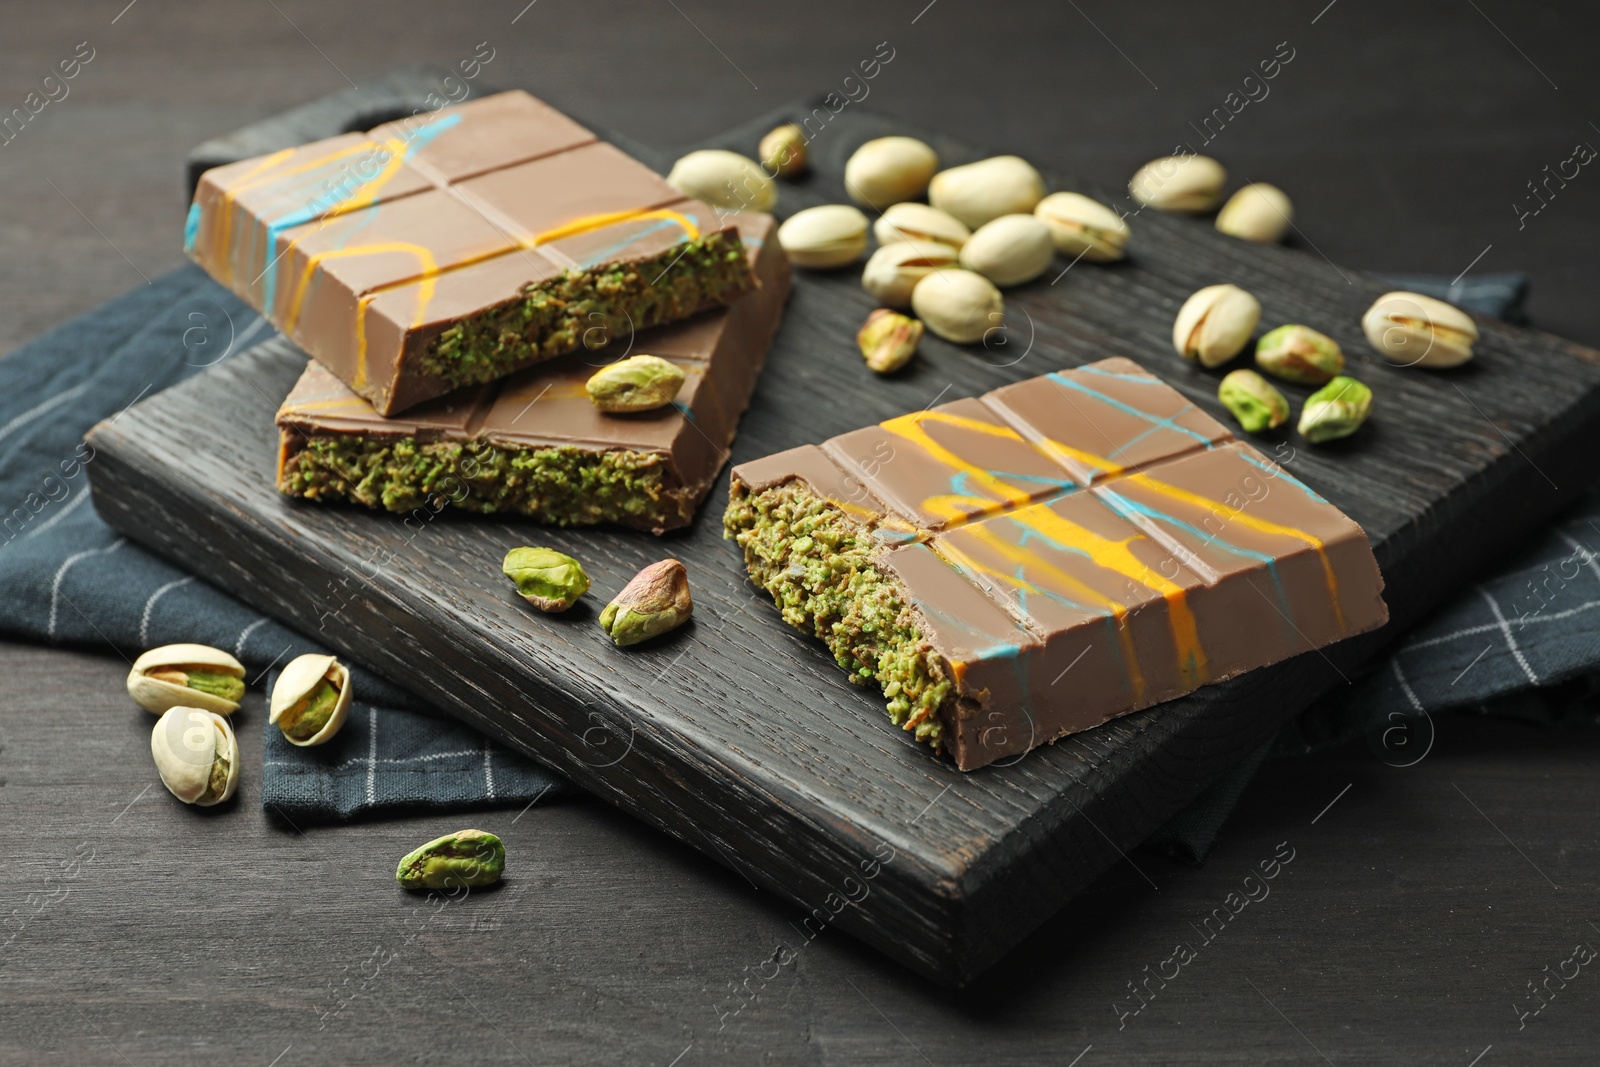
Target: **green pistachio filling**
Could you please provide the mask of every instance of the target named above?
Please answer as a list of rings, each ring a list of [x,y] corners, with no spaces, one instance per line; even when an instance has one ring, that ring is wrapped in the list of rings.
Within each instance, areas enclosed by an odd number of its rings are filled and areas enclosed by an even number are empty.
[[[186,687],[193,689],[236,703],[242,699],[246,688],[243,680],[232,675],[202,670],[186,670]]]
[[[395,512],[411,512],[442,498],[469,512],[519,514],[554,525],[586,525],[610,522],[642,528],[669,528],[691,521],[697,500],[693,488],[668,485],[667,456],[619,449],[596,452],[569,446],[521,449],[489,445],[332,435],[309,438],[286,463],[278,487],[285,494],[316,500],[346,500]]]
[[[339,691],[332,682],[325,678],[312,689],[311,693],[280,717],[279,726],[286,735],[295,740],[308,740],[324,728],[333,714],[339,699]]]
[[[937,749],[942,745],[944,727],[937,710],[952,690],[945,666],[919,628],[913,609],[902,599],[898,581],[876,568],[872,560],[879,549],[869,530],[847,518],[837,507],[808,491],[801,483],[791,481],[753,494],[736,483],[724,521],[725,535],[741,546],[751,578],[772,596],[785,621],[822,639],[855,684],[880,686],[890,719]]]
[[[231,761],[225,754],[227,747],[226,735],[218,727],[217,748],[209,774],[206,791],[197,799],[196,803],[202,804],[215,800],[225,791],[231,768]]]
[[[523,364],[557,356],[583,347],[596,348],[629,331],[675,321],[708,308],[727,304],[751,288],[751,276],[740,237],[733,231],[720,231],[683,243],[647,259],[566,271],[553,278],[527,286],[518,298],[455,322],[426,347],[420,361],[426,374],[442,377],[454,387],[496,380]]]

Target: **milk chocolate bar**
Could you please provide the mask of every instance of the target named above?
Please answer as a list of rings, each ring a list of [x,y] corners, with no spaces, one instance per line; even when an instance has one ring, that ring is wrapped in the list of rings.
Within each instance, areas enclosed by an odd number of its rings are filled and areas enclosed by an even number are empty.
[[[577,352],[426,403],[401,416],[386,418],[320,364],[312,361],[276,415],[280,429],[279,490],[288,495],[314,501],[345,501],[402,513],[442,501],[465,511],[514,514],[558,525],[615,523],[659,533],[689,524],[727,456],[739,417],[748,404],[790,288],[789,265],[775,239],[773,219],[765,214],[732,214],[760,286],[730,307],[643,332],[600,353]],[[685,372],[685,381],[672,405],[654,411],[623,415],[600,413],[585,393],[585,382],[600,366],[631,354],[653,354],[675,363]]]
[[[753,285],[735,225],[704,204],[687,200],[653,172],[525,92],[507,92],[437,112],[215,168],[202,175],[186,226],[186,251],[382,414],[394,414],[456,388],[495,380],[523,366],[730,303]]]
[[[821,637],[854,682],[882,687],[891,720],[969,770],[1236,675],[1383,625],[1382,578],[1365,535],[1356,523],[1162,382],[1127,359],[1115,358],[1010,385],[736,467],[724,529],[742,548],[751,578],[773,596],[788,623]]]

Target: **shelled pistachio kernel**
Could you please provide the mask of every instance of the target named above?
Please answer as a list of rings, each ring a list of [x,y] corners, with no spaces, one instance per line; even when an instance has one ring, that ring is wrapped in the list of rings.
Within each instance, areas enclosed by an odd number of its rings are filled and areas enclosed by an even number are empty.
[[[913,356],[924,333],[924,323],[886,308],[879,308],[870,313],[857,335],[857,344],[869,368],[880,374],[889,374],[903,367]]]
[[[505,863],[505,848],[497,835],[477,829],[465,829],[430,841],[404,856],[397,865],[396,878],[402,887],[408,889],[449,889],[487,886],[498,882],[503,875]]]
[[[1278,427],[1288,420],[1291,411],[1287,399],[1272,385],[1256,372],[1246,369],[1236,369],[1225,376],[1219,384],[1218,398],[1247,432],[1258,433]]]
[[[1020,157],[1009,155],[993,157],[945,170],[935,174],[928,188],[928,198],[931,205],[950,214],[969,227],[976,228],[1006,214],[1031,213],[1046,193],[1043,178],[1033,166]]]
[[[971,230],[952,215],[922,203],[908,201],[890,205],[873,225],[873,232],[882,247],[901,242],[936,243],[946,245],[958,251],[972,235]]]
[[[879,247],[869,258],[862,274],[862,287],[882,303],[890,307],[903,309],[909,307],[914,287],[927,275],[937,270],[957,268],[959,252],[951,246],[936,242],[900,241]]]
[[[1255,361],[1260,369],[1280,379],[1301,384],[1322,385],[1343,371],[1345,360],[1339,344],[1320,332],[1302,325],[1291,324],[1272,329],[1258,341],[1255,350]]]
[[[692,602],[685,566],[677,559],[666,559],[643,568],[607,606],[601,613],[599,624],[618,646],[632,645],[667,632],[688,621],[692,614]]]
[[[1109,262],[1123,258],[1130,231],[1128,225],[1116,211],[1084,195],[1073,192],[1058,192],[1045,196],[1034,209],[1034,215],[1049,227],[1056,249],[1067,256],[1097,262]]]
[[[808,164],[808,151],[805,131],[799,126],[791,123],[779,126],[769,132],[760,141],[758,153],[762,166],[770,173],[778,177],[792,177],[804,171]]]
[[[1382,295],[1364,314],[1361,325],[1369,342],[1386,359],[1396,364],[1434,369],[1446,368],[1465,363],[1473,357],[1472,347],[1479,337],[1477,326],[1469,315],[1450,304],[1419,293],[1396,291]]]
[[[601,368],[586,381],[585,390],[592,404],[602,412],[620,414],[644,412],[665,406],[675,399],[685,380],[685,373],[679,366],[657,356],[642,354],[629,357]]]
[[[1172,337],[1174,348],[1187,359],[1207,367],[1219,366],[1235,356],[1243,349],[1259,320],[1260,304],[1252,294],[1230,283],[1205,287],[1187,298],[1175,319]]]
[[[1220,202],[1227,175],[1222,165],[1210,157],[1191,154],[1161,157],[1146,164],[1135,173],[1129,184],[1130,194],[1142,204],[1162,211],[1195,214],[1211,210]]]
[[[902,136],[888,136],[870,140],[859,147],[847,161],[844,172],[845,187],[852,200],[865,207],[883,210],[895,203],[912,200],[922,195],[939,164],[938,155],[931,147],[918,139]]]
[[[1003,325],[1004,301],[999,289],[983,275],[963,269],[934,271],[918,282],[912,292],[912,309],[934,334],[952,343],[967,344],[979,342],[993,329]]]
[[[683,195],[716,207],[735,210],[770,211],[777,203],[778,191],[775,183],[757,162],[737,153],[725,150],[705,149],[688,153],[676,162],[667,178],[667,183]]]
[[[209,807],[226,800],[235,792],[240,771],[236,737],[227,720],[220,715],[197,708],[174,706],[166,710],[157,722],[151,735],[151,751],[158,773],[169,792],[183,803]]]
[[[504,558],[502,571],[516,586],[518,591],[530,604],[547,613],[563,612],[573,606],[589,589],[590,581],[581,563],[574,558],[550,548],[524,546],[511,549]]]
[[[1353,378],[1338,376],[1307,398],[1297,427],[1300,434],[1313,443],[1325,442],[1353,434],[1367,419],[1370,413],[1373,397],[1370,388]]]
[[[1290,199],[1281,189],[1266,183],[1252,183],[1241,188],[1233,194],[1218,214],[1215,225],[1219,232],[1257,243],[1274,244],[1281,240],[1292,224],[1293,208]]]
[[[175,706],[194,707],[227,716],[237,709],[245,691],[244,667],[235,657],[221,650],[197,644],[173,644],[149,650],[135,660],[126,682],[128,694],[140,707],[158,715]]]
[[[829,204],[801,210],[782,223],[778,230],[778,241],[791,263],[797,266],[814,269],[828,269],[846,266],[858,260],[868,244],[868,221],[861,211],[851,205]]]
[[[279,675],[270,698],[269,724],[275,725],[292,744],[303,747],[323,744],[337,734],[346,720],[352,697],[349,671],[333,655],[305,654],[291,661]]]

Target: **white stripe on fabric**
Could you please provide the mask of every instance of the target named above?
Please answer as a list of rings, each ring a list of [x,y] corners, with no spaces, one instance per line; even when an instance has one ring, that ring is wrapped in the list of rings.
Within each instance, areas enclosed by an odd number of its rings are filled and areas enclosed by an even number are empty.
[[[1509,648],[1517,662],[1533,685],[1539,685],[1539,680],[1518,646],[1507,622],[1493,596],[1481,587],[1477,587],[1477,591],[1489,605]]]
[[[1500,625],[1492,623],[1471,626],[1442,635],[1422,640],[1403,646],[1399,651],[1406,652],[1413,651],[1451,642],[1458,638],[1486,633],[1499,630]],[[1556,622],[1600,607],[1600,599],[1586,602],[1574,608],[1547,615],[1537,615],[1519,618],[1519,626],[1534,623],[1543,623]]]
[[[268,324],[264,318],[258,316],[255,321],[237,336],[234,340],[234,345],[241,349],[258,333]]]
[[[370,732],[369,749],[369,763],[366,787],[367,804],[371,805],[376,803],[375,778],[377,762],[377,713],[375,708],[369,708],[369,728]]]
[[[119,537],[110,545],[104,548],[85,550],[69,556],[62,564],[54,576],[51,589],[51,606],[47,630],[48,639],[54,641],[56,636],[58,617],[59,599],[64,578],[69,568],[80,559],[96,554],[109,554],[126,543],[126,538]]]
[[[88,499],[91,494],[86,488],[64,508],[58,511],[43,523],[23,536],[23,540],[27,540],[47,530],[78,508],[78,506]]]
[[[235,645],[234,654],[236,658],[243,658],[245,643],[251,633],[269,621],[269,617],[263,616],[243,629]]]
[[[86,381],[77,386],[56,395],[31,409],[20,414],[0,428],[0,440],[3,440],[15,430],[71,399],[86,389],[90,383]]]
[[[494,778],[492,764],[493,747],[492,743],[486,737],[483,754],[483,768],[488,799],[492,800],[496,798]]]
[[[1600,564],[1597,564],[1595,554],[1584,545],[1563,531],[1558,529],[1556,535],[1573,547],[1575,551],[1582,554],[1585,563],[1600,580]]]
[[[377,764],[398,764],[419,763],[436,760],[471,757],[476,757],[481,754],[478,749],[463,751],[394,758],[382,758],[376,759],[360,756],[351,757],[325,768],[320,769],[337,770],[344,767]],[[266,761],[264,765],[271,766],[287,766],[319,769],[318,765],[309,764],[298,760],[288,761]]]
[[[139,631],[139,643],[142,649],[149,646],[148,630],[155,604],[170,590],[186,585],[194,581],[195,577],[190,575],[167,583],[155,590],[147,600],[142,610]]]
[[[1392,672],[1409,702],[1417,712],[1427,714],[1424,707],[1402,672],[1398,655],[1391,658]]]

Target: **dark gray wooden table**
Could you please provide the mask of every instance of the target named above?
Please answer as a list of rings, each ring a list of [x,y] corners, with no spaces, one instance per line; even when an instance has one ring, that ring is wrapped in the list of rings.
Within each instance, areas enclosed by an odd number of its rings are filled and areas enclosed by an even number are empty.
[[[267,823],[248,773],[237,810],[215,819],[179,807],[151,782],[147,722],[127,704],[117,657],[0,645],[0,950],[0,1063],[679,1063],[1439,1063],[1593,1063],[1600,981],[1585,968],[1521,1026],[1529,994],[1584,942],[1600,947],[1595,819],[1600,733],[1444,716],[1432,752],[1410,769],[1391,768],[1363,747],[1266,765],[1206,866],[1196,871],[1136,852],[970,990],[942,993],[849,939],[825,935],[796,953],[795,910],[599,802],[296,831]],[[1112,184],[1198,126],[1284,40],[1296,54],[1264,98],[1229,118],[1211,149],[1243,177],[1278,182],[1295,196],[1305,237],[1334,262],[1385,271],[1533,270],[1537,323],[1592,345],[1600,340],[1593,290],[1600,182],[1585,171],[1538,203],[1528,189],[1583,141],[1599,144],[1594,16],[1578,4],[1312,2],[1190,5],[903,3],[736,7],[730,4],[392,3],[371,23],[350,4],[115,2],[91,5],[0,4],[0,111],[10,112],[53,65],[87,39],[96,58],[0,155],[0,344],[6,348],[177,263],[181,155],[195,142],[406,62],[454,63],[488,40],[496,82],[525,85],[622,133],[664,145],[704,136],[793,97],[830,90],[887,39],[896,59],[870,86],[873,105]],[[503,834],[514,866],[503,889],[435,907],[394,890],[391,865],[404,848],[466,820]],[[1209,942],[1206,921],[1263,861],[1294,856]],[[257,699],[239,718],[247,768],[258,767],[263,711]],[[1199,949],[1173,976],[1178,942]]]

